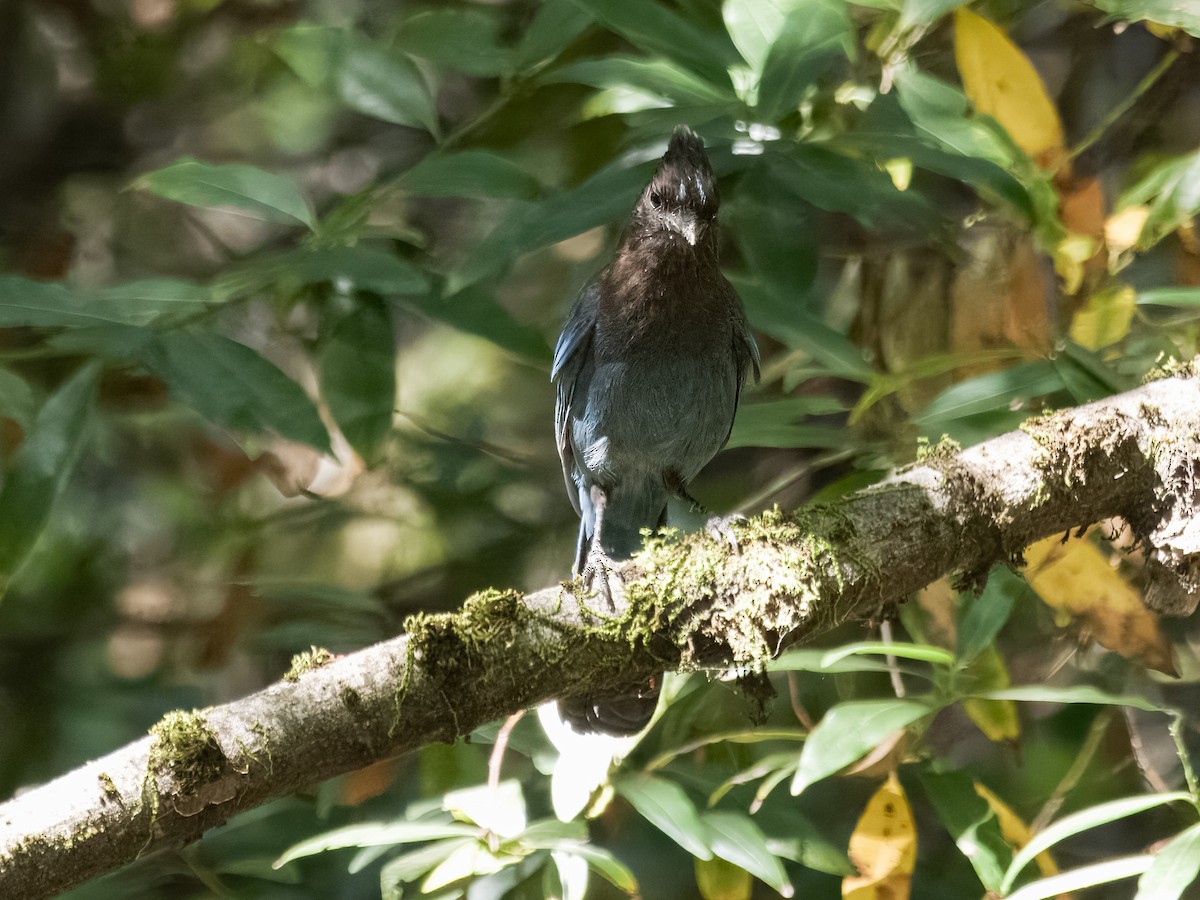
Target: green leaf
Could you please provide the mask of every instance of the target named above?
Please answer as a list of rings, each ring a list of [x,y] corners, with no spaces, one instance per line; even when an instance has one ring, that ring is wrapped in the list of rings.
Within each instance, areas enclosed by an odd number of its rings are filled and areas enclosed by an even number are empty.
[[[1007,408],[1062,389],[1064,385],[1061,375],[1051,361],[1044,360],[1020,364],[1000,371],[988,373],[951,386],[939,394],[914,420],[921,424],[950,421],[968,416]]]
[[[1138,305],[1177,307],[1189,308],[1200,306],[1200,288],[1194,287],[1169,286],[1138,291],[1136,301]]]
[[[137,179],[132,186],[164,198],[202,208],[233,208],[255,219],[288,225],[300,224],[312,229],[315,223],[312,209],[295,181],[286,176],[267,172],[251,166],[233,164],[213,165],[185,158],[166,167],[146,174]]]
[[[615,55],[577,61],[550,70],[538,80],[544,83],[579,83],[602,89],[621,88],[650,93],[675,105],[688,107],[727,106],[738,103],[731,89],[714,84],[689,70],[664,59],[631,57]]]
[[[767,671],[804,671],[837,674],[853,672],[872,672],[885,673],[890,670],[885,662],[869,658],[853,656],[831,661],[828,651],[809,648],[789,650],[767,663]]]
[[[645,774],[620,777],[614,784],[616,791],[630,803],[644,818],[683,848],[700,859],[711,859],[712,853],[709,847],[708,835],[694,804],[677,784]]]
[[[1094,5],[1114,18],[1129,22],[1148,21],[1162,25],[1180,28],[1195,37],[1200,37],[1200,10],[1192,4],[1178,0],[1093,0]]]
[[[780,307],[794,310],[802,304],[797,302],[812,286],[817,270],[817,223],[806,204],[793,201],[793,196],[781,197],[781,180],[773,176],[770,166],[754,167],[740,179],[732,202],[723,206],[722,218],[729,222],[729,229],[751,271]]]
[[[940,223],[940,215],[924,194],[914,191],[900,191],[889,176],[873,160],[852,156],[831,144],[793,143],[785,146],[775,153],[772,168],[782,187],[820,209],[852,215],[866,227],[875,227],[887,223],[912,230],[935,230]],[[853,190],[846,190],[849,184],[855,185]]]
[[[356,307],[336,324],[321,348],[319,363],[321,391],[335,420],[349,443],[365,459],[370,460],[391,430],[396,399],[395,344],[390,314],[385,306],[362,298]]]
[[[496,15],[479,8],[454,8],[422,11],[402,21],[398,27],[397,42],[398,48],[413,55],[427,59],[439,65],[456,69],[466,74],[479,77],[497,76],[510,70],[511,52],[500,44],[500,20]]]
[[[1200,823],[1194,824],[1177,835],[1155,855],[1154,862],[1139,880],[1138,892],[1134,900],[1176,900],[1184,895],[1185,890],[1194,883],[1200,871]]]
[[[854,31],[849,14],[849,5],[839,0],[806,0],[788,13],[784,26],[771,46],[764,63],[758,90],[758,110],[763,117],[771,121],[796,110],[805,91],[837,59],[853,59],[855,55]]]
[[[399,125],[422,127],[437,135],[438,127],[436,108],[428,86],[414,63],[405,54],[350,31],[301,24],[285,31],[276,40],[275,51],[303,81],[337,96],[350,108],[369,116]]]
[[[703,814],[703,825],[708,834],[708,844],[715,855],[744,869],[786,897],[791,897],[793,889],[780,860],[769,850],[766,837],[754,822],[744,813],[728,811],[713,811]]]
[[[509,216],[495,228],[475,251],[464,268],[451,274],[447,280],[447,293],[456,294],[465,287],[490,277],[510,265],[519,254],[567,239],[590,229],[624,219],[654,170],[655,160],[631,167],[626,161],[618,161],[604,168],[576,187],[549,196],[537,203],[515,203]]]
[[[1005,871],[1012,859],[1012,852],[1003,837],[997,817],[986,800],[976,792],[970,778],[958,772],[937,772],[922,770],[920,778],[923,786],[932,801],[938,817],[975,870],[984,888],[991,892],[998,891]]]
[[[417,67],[406,55],[365,39],[352,38],[345,41],[335,73],[335,89],[338,96],[351,108],[366,115],[398,125],[421,126],[436,135],[438,131],[437,114],[430,91]]]
[[[590,17],[571,0],[543,0],[537,7],[532,20],[524,30],[515,50],[516,59],[513,70],[524,72],[534,69],[556,57],[582,33],[591,22]]]
[[[741,61],[725,30],[710,29],[662,4],[645,2],[641,0],[575,0],[578,6],[585,10],[599,23],[623,37],[640,49],[682,62],[717,85],[728,85],[727,68]]]
[[[1016,599],[1028,589],[1024,581],[1006,569],[997,567],[990,575],[986,586],[980,595],[960,594],[955,654],[959,665],[966,666],[992,643],[995,637],[1010,617]]]
[[[729,279],[745,302],[748,316],[752,325],[790,348],[803,351],[820,363],[826,372],[864,383],[871,382],[875,372],[866,361],[861,348],[856,346],[843,334],[810,314],[795,300],[782,300],[766,290],[760,282],[730,273]]]
[[[1153,855],[1139,855],[1108,860],[1103,862],[1078,868],[1033,882],[1008,895],[1008,900],[1045,900],[1071,892],[1142,874],[1151,867],[1155,859]]]
[[[731,448],[746,446],[791,448],[800,447],[828,449],[845,447],[849,439],[843,427],[825,424],[799,424],[794,421],[812,413],[814,409],[828,412],[826,398],[816,397],[792,397],[787,399],[742,405],[738,410],[727,446]]]
[[[471,334],[475,334],[523,358],[540,361],[549,361],[551,352],[541,332],[517,321],[498,301],[490,290],[480,285],[467,288],[451,296],[439,298],[435,297],[409,298],[406,304],[422,314]]]
[[[556,852],[565,853],[583,858],[591,868],[619,889],[630,895],[636,895],[638,888],[637,879],[630,870],[607,850],[590,844],[574,842],[563,842],[554,848]]]
[[[1141,229],[1137,243],[1139,250],[1149,248],[1200,213],[1200,152],[1167,159],[1153,167],[1122,193],[1118,201],[1118,208],[1139,204],[1149,205],[1149,213]]]
[[[334,829],[296,843],[283,852],[273,864],[273,868],[279,868],[295,860],[334,850],[355,847],[389,846],[454,838],[469,838],[473,840],[478,837],[479,829],[468,825],[438,821],[400,821],[365,823]]]
[[[108,323],[145,324],[174,313],[192,313],[202,309],[208,298],[208,290],[185,282],[167,279],[132,282],[106,289],[97,293],[79,293],[58,282],[37,281],[13,275],[0,275],[0,327],[89,327]]]
[[[945,667],[951,667],[955,661],[954,655],[941,647],[925,644],[870,642],[859,642],[843,646],[827,652],[824,659],[830,666],[848,657],[856,655],[878,655],[922,661]]]
[[[784,32],[788,16],[804,8],[807,0],[725,0],[721,8],[726,28],[734,45],[754,73],[761,74],[772,47]]]
[[[1030,685],[989,691],[975,695],[985,699],[1000,699],[1027,702],[1073,703],[1125,706],[1152,712],[1165,712],[1169,711],[1144,698],[1131,695],[1112,695],[1089,685],[1076,685],[1057,687],[1046,685]]]
[[[331,282],[343,292],[366,291],[386,296],[422,294],[429,290],[429,278],[409,263],[390,252],[360,244],[352,246],[313,248],[301,248],[270,261],[266,268],[266,274],[276,278],[294,278],[306,283]]]
[[[393,893],[397,895],[402,885],[420,879],[450,856],[461,848],[475,842],[476,837],[460,837],[438,841],[403,854],[389,861],[380,869],[380,881],[381,889],[384,894]]]
[[[538,181],[514,162],[497,154],[480,150],[465,150],[455,153],[427,155],[397,179],[397,185],[409,193],[422,196],[445,197],[513,197],[529,199],[536,197],[542,191]]]
[[[286,438],[309,445],[323,452],[331,453],[329,437],[315,406],[300,386],[251,348],[218,335],[197,331],[178,330],[159,335],[145,350],[145,364],[165,380],[177,398],[210,421],[237,431],[259,432],[271,429]]]
[[[831,708],[813,730],[801,753],[799,766],[791,784],[791,794],[796,795],[815,782],[832,774],[861,758],[889,735],[936,711],[937,705],[930,699],[914,698],[894,699],[842,702]]]
[[[115,321],[133,325],[145,325],[178,316],[194,315],[204,309],[211,301],[211,293],[208,288],[185,281],[164,278],[140,280],[113,286],[102,290],[96,298],[94,305],[98,306]]]
[[[87,364],[63,384],[42,406],[16,455],[0,494],[0,598],[5,593],[14,576],[18,573],[48,521],[52,507],[73,470],[91,418],[100,371],[99,363]]]
[[[28,428],[35,415],[36,403],[32,388],[25,380],[8,369],[0,368],[0,417],[12,419],[24,429]]]
[[[1007,893],[1012,887],[1021,871],[1042,852],[1066,838],[1096,827],[1175,801],[1192,802],[1191,795],[1184,791],[1171,792],[1123,798],[1094,806],[1060,819],[1036,834],[1029,841],[1015,856],[1005,875],[1001,885],[1001,893]]]
[[[965,4],[969,0],[904,0],[898,27],[902,30],[907,30],[917,26],[926,26],[931,25],[946,14]]]

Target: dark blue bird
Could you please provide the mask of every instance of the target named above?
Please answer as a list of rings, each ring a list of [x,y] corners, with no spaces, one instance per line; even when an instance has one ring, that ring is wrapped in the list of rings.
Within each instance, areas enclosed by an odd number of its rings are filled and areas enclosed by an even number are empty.
[[[718,260],[718,191],[701,138],[682,125],[675,130],[658,170],[640,197],[613,261],[582,291],[557,343],[551,378],[557,382],[556,434],[567,490],[581,520],[574,572],[590,585],[599,576],[607,596],[607,561],[626,559],[643,547],[642,529],[655,529],[665,523],[669,496],[693,503],[687,485],[728,440],[741,390],[750,371],[758,378],[759,354],[737,293],[721,272]],[[635,693],[605,694],[560,701],[561,714],[577,730],[629,735],[643,728],[654,712],[658,689],[651,687]]]

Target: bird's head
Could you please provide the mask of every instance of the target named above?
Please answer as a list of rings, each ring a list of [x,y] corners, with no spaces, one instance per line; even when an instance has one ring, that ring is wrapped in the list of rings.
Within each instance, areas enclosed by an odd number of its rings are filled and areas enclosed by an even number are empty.
[[[657,171],[643,192],[634,212],[635,229],[644,235],[664,233],[680,235],[689,245],[695,246],[711,239],[714,234],[719,201],[715,178],[704,150],[703,140],[685,126],[679,126],[675,130]]]

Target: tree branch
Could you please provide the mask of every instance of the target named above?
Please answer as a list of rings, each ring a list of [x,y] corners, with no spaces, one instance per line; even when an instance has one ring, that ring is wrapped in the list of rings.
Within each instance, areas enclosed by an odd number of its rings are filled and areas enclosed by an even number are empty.
[[[1022,429],[963,451],[941,443],[919,463],[833,505],[767,513],[737,526],[738,550],[703,535],[651,540],[646,551],[623,569],[625,603],[618,614],[597,614],[566,585],[531,593],[489,592],[470,598],[456,614],[412,616],[407,634],[338,659],[312,658],[310,668],[244,699],[193,713],[172,713],[142,739],[0,806],[0,896],[34,898],[55,894],[158,848],[184,845],[243,809],[436,740],[451,740],[481,724],[559,695],[637,683],[662,668],[760,664],[783,647],[812,637],[850,618],[884,613],[914,591],[954,570],[968,583],[981,583],[993,563],[1018,560],[1023,547],[1036,540],[1118,514],[1128,520],[1149,553],[1149,604],[1176,615],[1193,611],[1200,588],[1200,380],[1191,366],[1179,374],[1088,406],[1030,420]]]

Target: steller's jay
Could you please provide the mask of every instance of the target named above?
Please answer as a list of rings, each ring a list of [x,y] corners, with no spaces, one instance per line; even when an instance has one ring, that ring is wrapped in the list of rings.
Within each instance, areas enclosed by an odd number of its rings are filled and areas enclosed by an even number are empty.
[[[718,192],[702,140],[686,126],[675,130],[657,172],[642,193],[613,261],[582,291],[557,342],[551,378],[557,382],[555,433],[568,493],[581,520],[574,571],[589,585],[598,574],[607,597],[607,561],[625,559],[642,549],[641,530],[663,526],[671,495],[697,505],[687,493],[687,485],[728,440],[741,388],[751,369],[758,378],[759,352],[748,327],[740,298],[718,268]],[[635,693],[605,694],[560,700],[561,715],[576,731],[633,734],[648,724],[657,704],[658,688],[652,683]]]

